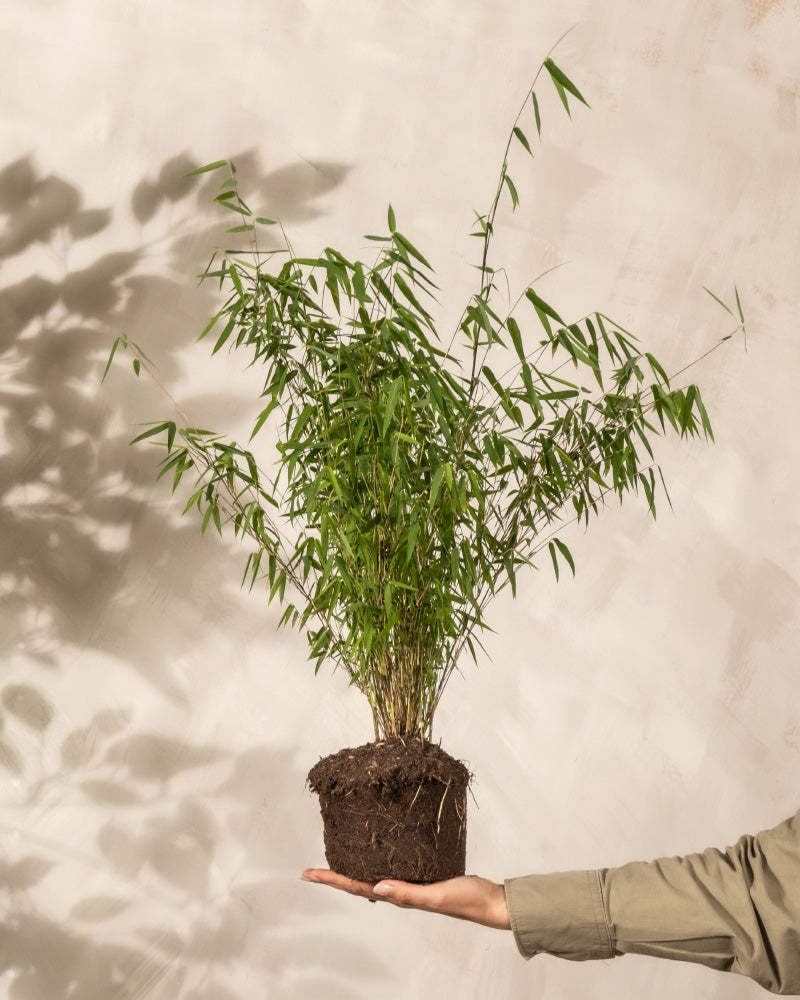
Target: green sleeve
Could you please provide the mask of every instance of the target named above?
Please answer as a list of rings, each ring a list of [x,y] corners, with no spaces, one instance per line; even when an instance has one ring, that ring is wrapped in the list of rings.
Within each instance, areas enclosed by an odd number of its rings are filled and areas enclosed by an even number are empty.
[[[724,851],[709,849],[698,854],[625,864],[618,868],[527,876],[506,881],[506,895],[516,944],[526,959],[542,952],[573,960],[608,958],[628,953],[700,963],[716,970],[734,972],[750,977],[772,993],[800,994],[800,812],[775,828],[753,836],[745,836]]]

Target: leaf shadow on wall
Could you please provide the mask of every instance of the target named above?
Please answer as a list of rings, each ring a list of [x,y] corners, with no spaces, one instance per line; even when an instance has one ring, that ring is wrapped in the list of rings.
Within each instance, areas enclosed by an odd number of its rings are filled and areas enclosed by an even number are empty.
[[[85,208],[78,188],[60,177],[40,177],[31,158],[20,159],[0,171],[0,213],[6,222],[0,238],[0,275],[13,269],[15,276],[0,292],[0,420],[0,624],[0,653],[21,652],[51,666],[64,644],[125,656],[132,647],[138,655],[128,664],[174,700],[183,696],[169,657],[184,642],[189,619],[194,630],[234,619],[237,602],[220,591],[219,562],[227,552],[217,540],[198,541],[197,524],[178,520],[176,505],[152,503],[155,462],[147,449],[128,448],[133,419],[144,398],[157,408],[147,416],[157,418],[168,404],[131,379],[117,379],[111,391],[98,383],[115,334],[125,331],[154,354],[164,384],[173,385],[182,374],[178,351],[192,341],[213,309],[210,291],[186,286],[186,276],[198,273],[220,236],[220,223],[203,215],[218,182],[184,176],[193,163],[184,155],[167,162],[154,180],[143,180],[131,195],[131,211],[140,224],[148,223],[161,210],[172,211],[167,238],[114,253],[92,249],[106,243],[113,216],[110,208]],[[343,179],[348,168],[335,164],[296,164],[263,175],[253,152],[236,157],[241,176],[256,175],[255,192],[288,221],[311,218],[321,211],[317,201]],[[227,417],[241,405],[234,390],[193,398],[192,407],[208,422]],[[170,613],[157,630],[143,628],[140,594],[169,605]],[[47,273],[25,273],[29,259],[48,262]],[[89,256],[88,266],[70,267],[70,258]],[[159,267],[151,266],[148,257],[158,254]]]
[[[290,996],[323,981],[334,992],[358,968],[367,979],[387,973],[367,952],[335,934],[309,942],[306,922],[336,905],[282,874],[288,857],[299,868],[318,852],[319,829],[299,827],[287,806],[303,787],[304,769],[297,769],[291,750],[256,745],[243,752],[136,725],[135,685],[115,684],[114,706],[97,704],[97,693],[86,691],[86,718],[67,718],[47,684],[67,668],[80,686],[78,657],[65,668],[62,649],[113,654],[169,703],[188,707],[185,685],[171,663],[221,621],[234,628],[248,617],[234,597],[238,572],[228,597],[219,560],[231,558],[221,542],[200,539],[196,524],[186,523],[152,500],[153,457],[128,447],[131,406],[142,388],[132,379],[109,394],[98,383],[115,334],[159,331],[154,353],[166,384],[181,377],[180,348],[193,339],[209,300],[195,290],[189,308],[182,278],[197,271],[220,232],[195,206],[206,203],[212,182],[183,177],[192,162],[178,155],[132,193],[130,210],[143,227],[170,212],[186,221],[170,230],[158,269],[151,265],[152,244],[107,251],[115,216],[110,208],[85,207],[79,187],[60,177],[42,176],[29,156],[0,169],[0,372],[0,653],[16,658],[0,692],[0,773],[11,792],[0,811],[0,883],[7,891],[6,927],[0,946],[0,984],[14,1000],[110,1000],[139,997],[191,1000],[226,1000],[238,965]],[[292,196],[291,166],[263,175],[253,154],[236,157],[241,176],[257,173],[256,191],[281,195],[272,211],[288,221],[319,215],[319,199],[345,176],[345,166],[297,164],[297,197]],[[210,418],[235,410],[237,399],[223,388],[192,401]],[[143,592],[171,608],[158,629],[146,628]]]
[[[3,725],[28,752],[10,767],[24,777],[14,808],[16,823],[0,812],[0,883],[8,898],[0,949],[0,984],[8,984],[12,1000],[121,1000],[138,996],[171,1000],[222,1000],[239,996],[225,985],[246,979],[288,998],[312,996],[323,981],[331,998],[347,982],[355,968],[367,986],[391,974],[370,952],[331,931],[322,936],[309,932],[308,920],[334,912],[335,902],[276,872],[276,859],[309,857],[319,831],[299,827],[285,808],[303,785],[292,751],[258,745],[236,755],[223,748],[134,729],[131,711],[104,708],[62,737],[57,731],[57,709],[40,689],[18,683],[0,688]]]

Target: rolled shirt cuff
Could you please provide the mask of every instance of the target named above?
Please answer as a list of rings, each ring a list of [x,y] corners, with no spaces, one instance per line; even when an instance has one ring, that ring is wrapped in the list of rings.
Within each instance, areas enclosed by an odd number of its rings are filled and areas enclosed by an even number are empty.
[[[613,947],[601,890],[602,870],[586,870],[525,876],[505,880],[506,900],[515,941],[521,954],[528,959],[542,952],[573,961],[611,958],[618,954]]]

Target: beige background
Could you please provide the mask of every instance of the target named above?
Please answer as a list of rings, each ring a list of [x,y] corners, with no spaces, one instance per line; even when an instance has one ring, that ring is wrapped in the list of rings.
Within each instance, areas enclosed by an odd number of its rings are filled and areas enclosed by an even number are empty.
[[[797,426],[800,200],[797,196],[800,15],[798,0],[485,3],[475,0],[367,2],[7,0],[0,15],[0,375],[0,650],[0,871],[6,927],[0,947],[0,996],[21,1000],[208,1000],[466,997],[575,998],[746,998],[762,992],[741,978],[635,957],[584,965],[518,957],[510,935],[349,899],[297,881],[301,868],[323,862],[317,807],[302,782],[318,756],[371,738],[368,708],[339,675],[313,677],[300,637],[273,629],[279,612],[237,589],[244,558],[232,543],[203,539],[163,485],[153,486],[153,454],[126,448],[135,422],[165,414],[165,403],[120,365],[101,390],[97,381],[114,335],[125,329],[157,360],[162,378],[198,422],[240,433],[257,409],[256,377],[192,344],[213,303],[193,282],[220,230],[207,204],[214,185],[180,180],[189,165],[233,155],[257,209],[282,217],[301,251],[331,244],[358,253],[362,234],[383,228],[387,203],[440,271],[447,331],[470,287],[472,209],[484,211],[493,192],[506,131],[535,69],[560,33],[577,24],[556,56],[593,104],[569,121],[548,103],[542,152],[514,168],[523,208],[505,221],[496,247],[516,286],[556,263],[567,262],[538,288],[573,316],[598,307],[633,329],[675,369],[729,331],[703,284],[728,298],[736,281],[750,322],[747,354],[737,340],[696,370],[716,429],[717,445],[667,443],[660,453],[674,503],[653,523],[635,500],[568,538],[578,561],[578,578],[555,585],[546,566],[494,606],[488,658],[454,678],[438,718],[438,737],[477,774],[470,823],[469,870],[492,877],[617,863],[727,844],[796,810],[800,715],[796,694],[798,603]]]

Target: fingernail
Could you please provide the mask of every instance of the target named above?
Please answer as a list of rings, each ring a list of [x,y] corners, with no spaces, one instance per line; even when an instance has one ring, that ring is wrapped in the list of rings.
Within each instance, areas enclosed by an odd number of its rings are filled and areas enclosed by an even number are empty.
[[[302,881],[303,880],[309,882],[318,883],[319,879],[315,876],[307,873],[303,873],[300,877]]]
[[[373,891],[374,894],[380,896],[386,896],[390,895],[391,891],[391,887],[385,883],[379,883],[374,886]]]

